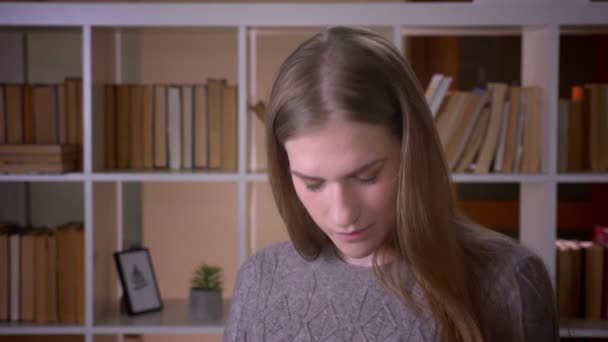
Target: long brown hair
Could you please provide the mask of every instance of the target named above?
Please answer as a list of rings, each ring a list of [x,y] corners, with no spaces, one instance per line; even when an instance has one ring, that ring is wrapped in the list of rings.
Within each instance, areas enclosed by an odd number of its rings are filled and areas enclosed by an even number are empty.
[[[431,312],[441,325],[444,341],[482,341],[482,330],[473,292],[474,282],[468,268],[468,254],[465,240],[475,238],[471,226],[457,213],[452,196],[448,171],[434,123],[422,89],[411,68],[391,43],[378,34],[361,28],[332,27],[314,36],[298,47],[282,65],[275,79],[265,117],[269,174],[270,182],[278,209],[285,223],[294,246],[305,259],[313,260],[330,241],[311,218],[297,196],[291,178],[284,143],[290,138],[314,129],[333,118],[385,126],[402,144],[396,208],[396,229],[389,234],[381,250],[388,251],[398,259],[388,267],[380,266],[376,254],[373,263],[374,272],[381,282],[405,304],[417,310],[420,308],[405,284],[406,270],[413,275],[423,291]]]

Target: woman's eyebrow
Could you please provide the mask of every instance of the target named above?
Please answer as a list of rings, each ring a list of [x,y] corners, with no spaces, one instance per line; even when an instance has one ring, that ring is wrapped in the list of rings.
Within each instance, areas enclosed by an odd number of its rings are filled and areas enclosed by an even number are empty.
[[[345,178],[354,176],[358,174],[374,167],[384,162],[387,158],[378,158],[367,163],[346,175]],[[324,179],[317,177],[304,174],[296,170],[292,169],[289,171],[294,175],[302,179],[310,181],[323,181]]]

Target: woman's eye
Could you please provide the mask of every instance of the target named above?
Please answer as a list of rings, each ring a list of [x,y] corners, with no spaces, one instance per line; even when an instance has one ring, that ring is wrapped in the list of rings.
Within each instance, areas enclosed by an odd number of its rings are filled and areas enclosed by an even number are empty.
[[[320,190],[320,189],[323,184],[322,182],[317,182],[319,183],[307,183],[305,184],[306,188],[310,191],[316,191]]]
[[[374,176],[357,177],[357,179],[360,183],[365,184],[370,184],[374,183],[377,179],[377,177],[376,175],[372,175]]]

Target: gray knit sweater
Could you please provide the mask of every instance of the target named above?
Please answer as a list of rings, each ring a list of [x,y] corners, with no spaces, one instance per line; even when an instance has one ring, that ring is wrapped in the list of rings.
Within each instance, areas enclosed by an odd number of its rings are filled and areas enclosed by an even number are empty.
[[[239,272],[230,311],[223,338],[224,342],[241,341],[301,341],[439,341],[441,337],[441,328],[424,304],[420,316],[405,306],[379,284],[370,268],[350,265],[339,259],[331,249],[327,249],[314,261],[308,262],[299,255],[290,242],[273,245],[255,254],[244,263]],[[537,257],[521,246],[515,244],[507,256],[480,266],[482,276],[478,278],[484,290],[479,297],[484,313],[482,319],[483,333],[487,341],[558,341],[558,336],[553,291],[544,266]],[[421,290],[412,280],[408,285],[416,302],[425,303]]]

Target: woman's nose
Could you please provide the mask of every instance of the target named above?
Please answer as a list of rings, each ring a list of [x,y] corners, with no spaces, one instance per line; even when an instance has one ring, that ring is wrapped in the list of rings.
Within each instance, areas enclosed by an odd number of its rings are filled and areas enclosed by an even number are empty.
[[[330,205],[332,218],[334,225],[339,228],[346,228],[351,225],[354,225],[359,218],[360,212],[359,200],[355,190],[351,185],[342,182],[336,184],[333,188]]]

